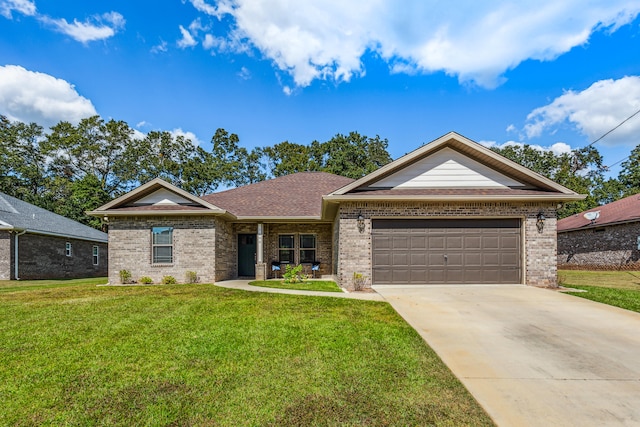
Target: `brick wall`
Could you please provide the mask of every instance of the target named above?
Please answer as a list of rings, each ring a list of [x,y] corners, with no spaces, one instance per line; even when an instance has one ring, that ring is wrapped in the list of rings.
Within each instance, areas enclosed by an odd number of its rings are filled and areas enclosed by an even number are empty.
[[[18,275],[20,279],[29,280],[95,277],[106,276],[108,269],[108,257],[107,244],[66,238],[40,235],[27,233],[18,237],[19,259]],[[93,265],[93,246],[98,246],[99,254],[98,265]],[[71,256],[67,256],[65,251],[67,242],[71,243],[72,251]]]
[[[215,243],[216,247],[215,252],[215,281],[233,279],[237,274],[237,261],[236,252],[234,252],[234,237],[232,225],[222,219],[216,218],[215,222],[216,230]]]
[[[370,287],[372,274],[371,218],[426,218],[430,217],[451,219],[456,218],[521,218],[523,226],[524,258],[523,262],[524,268],[524,284],[536,286],[556,286],[556,215],[555,204],[486,202],[449,203],[407,202],[352,202],[341,204],[337,226],[339,235],[337,272],[340,285],[348,289],[353,289],[353,272],[364,273]],[[537,216],[541,211],[546,218],[543,232],[539,233],[536,226]],[[365,228],[363,233],[358,232],[357,218],[360,213],[365,219]]]
[[[320,261],[320,268],[316,275],[319,276],[325,276],[332,275],[333,244],[332,225],[324,223],[318,223],[316,224],[268,224],[268,228],[265,232],[265,262],[267,265],[267,273],[271,278],[271,262],[279,259],[278,247],[280,234],[294,234],[296,257],[299,249],[299,234],[316,234],[316,261]],[[311,275],[311,265],[305,265],[305,272]]]
[[[119,271],[125,269],[130,271],[134,280],[138,280],[142,276],[150,277],[158,284],[166,274],[175,277],[178,282],[185,282],[186,271],[195,271],[200,278],[201,282],[212,283],[216,280],[216,219],[211,216],[198,217],[194,216],[160,216],[154,217],[140,216],[138,217],[111,217],[109,225],[109,282],[115,284],[120,283]],[[151,227],[166,227],[173,227],[173,263],[165,265],[161,264],[152,264]]]
[[[638,239],[640,235],[640,222],[622,224],[558,233],[558,253],[557,262],[560,268],[609,269],[640,269],[640,250],[638,250]]]
[[[12,255],[13,257],[12,244],[13,235],[7,231],[0,231],[0,280],[9,280],[13,278]]]

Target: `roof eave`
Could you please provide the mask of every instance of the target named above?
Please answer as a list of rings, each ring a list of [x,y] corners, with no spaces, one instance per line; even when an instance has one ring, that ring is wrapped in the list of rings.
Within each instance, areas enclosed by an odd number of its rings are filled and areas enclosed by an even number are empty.
[[[322,222],[326,221],[322,217],[318,216],[237,216],[235,221],[254,222]]]
[[[563,194],[558,193],[547,195],[415,195],[411,196],[407,195],[355,195],[351,194],[341,195],[332,195],[324,196],[323,199],[330,202],[353,201],[454,201],[458,201],[462,202],[467,201],[553,201],[557,202],[572,201],[576,201],[585,199],[587,195],[573,194]]]
[[[626,224],[636,222],[640,222],[640,218],[632,218],[632,219],[603,223],[598,223],[598,222],[591,224],[587,224],[583,226],[570,228],[568,229],[558,230],[557,233],[563,233],[573,231],[579,231],[599,228],[601,227]]]
[[[97,210],[85,212],[89,215],[98,217],[123,216],[180,216],[189,215],[187,216],[199,215],[226,216],[235,217],[226,211],[221,209],[210,210],[138,210],[124,211],[102,210]]]

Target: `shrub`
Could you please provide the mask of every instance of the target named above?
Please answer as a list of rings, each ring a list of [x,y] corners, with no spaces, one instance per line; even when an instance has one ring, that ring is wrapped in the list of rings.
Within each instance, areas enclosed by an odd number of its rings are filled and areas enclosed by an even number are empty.
[[[131,272],[128,270],[124,269],[119,271],[120,281],[122,284],[126,284],[131,283]]]
[[[153,279],[147,276],[144,276],[140,278],[138,282],[142,284],[151,284],[153,283]]]
[[[308,276],[302,273],[303,265],[298,265],[294,267],[288,264],[285,269],[285,273],[283,274],[284,282],[288,284],[300,283],[307,280]]]
[[[185,282],[191,284],[200,282],[199,281],[199,277],[198,277],[196,272],[194,271],[187,271],[185,274]]]
[[[168,275],[170,276],[163,276],[162,280],[162,284],[176,284],[177,282],[175,278],[175,277]]]
[[[364,275],[361,273],[354,272],[353,276],[354,290],[357,291],[362,291],[365,286],[367,281]]]

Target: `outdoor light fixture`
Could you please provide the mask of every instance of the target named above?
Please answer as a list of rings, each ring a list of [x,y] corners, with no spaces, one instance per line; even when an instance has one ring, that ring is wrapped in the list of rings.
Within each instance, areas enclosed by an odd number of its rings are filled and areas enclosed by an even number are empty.
[[[539,214],[538,212],[537,218],[536,225],[539,233],[542,233],[544,228],[544,224],[545,218],[544,214],[541,212]]]
[[[363,233],[364,231],[365,226],[364,222],[364,218],[360,212],[357,218],[357,226],[360,233]]]

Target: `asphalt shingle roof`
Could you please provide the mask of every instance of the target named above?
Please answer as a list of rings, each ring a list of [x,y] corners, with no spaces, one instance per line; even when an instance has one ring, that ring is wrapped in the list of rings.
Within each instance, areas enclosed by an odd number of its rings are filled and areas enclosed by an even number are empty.
[[[353,179],[323,172],[300,172],[208,195],[201,197],[206,201],[228,211],[237,216],[266,217],[321,217],[322,197],[354,181]]]
[[[0,229],[28,230],[29,232],[50,234],[93,241],[108,242],[107,234],[57,214],[51,212],[0,192]]]
[[[586,211],[565,218],[558,221],[557,226],[558,232],[584,228],[591,226],[596,227],[614,223],[636,221],[640,221],[640,194],[636,194],[599,207],[590,209]],[[595,212],[600,210],[600,214],[593,224],[583,216],[587,212]]]

